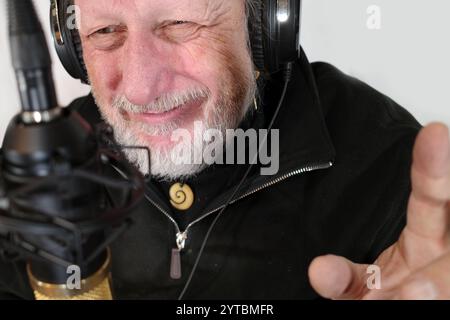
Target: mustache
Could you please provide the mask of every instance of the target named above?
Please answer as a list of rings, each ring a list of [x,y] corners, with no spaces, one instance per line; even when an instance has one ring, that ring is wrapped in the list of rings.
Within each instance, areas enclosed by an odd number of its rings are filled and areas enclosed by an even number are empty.
[[[209,90],[205,88],[197,88],[191,89],[182,92],[172,93],[165,94],[159,97],[152,102],[146,105],[137,105],[132,103],[124,96],[119,96],[115,98],[112,104],[113,107],[130,113],[164,113],[191,102],[209,98],[211,94]]]

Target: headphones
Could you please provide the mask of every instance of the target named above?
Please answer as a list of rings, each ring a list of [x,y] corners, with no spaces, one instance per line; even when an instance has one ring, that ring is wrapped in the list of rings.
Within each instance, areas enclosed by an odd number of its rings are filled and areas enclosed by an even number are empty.
[[[288,63],[296,60],[300,53],[300,45],[299,41],[301,12],[301,0],[252,0],[249,19],[249,34],[254,64],[257,71],[264,75],[269,75],[277,72]],[[58,56],[67,72],[73,77],[80,80],[84,83],[88,83],[87,71],[83,59],[83,54],[80,36],[76,28],[68,28],[68,19],[73,19],[73,11],[68,7],[73,5],[73,0],[51,0],[50,17],[53,39]]]

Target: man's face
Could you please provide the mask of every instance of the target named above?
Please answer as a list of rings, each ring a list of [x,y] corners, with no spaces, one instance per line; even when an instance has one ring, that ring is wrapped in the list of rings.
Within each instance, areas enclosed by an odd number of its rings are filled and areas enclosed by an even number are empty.
[[[162,178],[175,178],[192,175],[204,168],[203,164],[177,165],[172,164],[176,142],[170,139],[174,130],[183,128],[192,132],[191,146],[199,145],[199,141],[194,141],[194,122],[201,122],[203,130],[213,128],[221,130],[236,128],[244,116],[253,97],[255,86],[251,59],[247,44],[247,34],[245,4],[243,0],[75,0],[80,10],[80,28],[85,60],[94,95],[103,117],[113,126],[118,142],[124,145],[143,146],[151,149],[151,173]],[[125,153],[143,172],[148,171],[145,153],[129,149]]]

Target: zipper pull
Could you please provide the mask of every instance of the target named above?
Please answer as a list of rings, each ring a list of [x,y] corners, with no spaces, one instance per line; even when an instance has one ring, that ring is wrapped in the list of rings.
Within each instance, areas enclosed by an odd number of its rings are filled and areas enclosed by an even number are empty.
[[[171,262],[170,271],[170,275],[171,279],[177,280],[181,278],[182,277],[181,270],[181,259],[180,255],[185,246],[185,242],[187,238],[187,231],[182,232],[178,233],[177,232],[176,239],[177,248],[172,249]]]

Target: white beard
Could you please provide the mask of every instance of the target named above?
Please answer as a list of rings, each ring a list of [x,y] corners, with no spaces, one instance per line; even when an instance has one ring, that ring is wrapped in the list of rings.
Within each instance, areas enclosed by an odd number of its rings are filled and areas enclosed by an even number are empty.
[[[204,107],[203,118],[195,120],[201,122],[201,132],[192,135],[192,141],[182,140],[169,147],[148,145],[148,141],[141,138],[143,133],[151,135],[166,135],[171,133],[175,130],[183,128],[182,122],[174,121],[156,126],[152,126],[142,122],[132,122],[125,120],[119,111],[124,110],[128,112],[141,112],[146,110],[161,111],[168,110],[175,105],[195,99],[208,97],[209,93],[204,90],[191,90],[184,93],[162,97],[157,102],[147,106],[135,106],[124,97],[117,97],[111,107],[104,107],[96,97],[96,101],[104,120],[112,126],[117,143],[125,147],[123,151],[129,161],[137,167],[141,173],[145,175],[149,174],[158,179],[165,180],[173,180],[190,177],[199,173],[208,166],[202,160],[200,164],[192,158],[196,154],[201,154],[207,145],[216,149],[223,149],[225,141],[204,141],[203,134],[210,129],[215,129],[221,132],[224,136],[227,129],[235,129],[243,119],[248,110],[254,95],[254,91],[250,90],[240,109],[240,114],[230,115],[229,108],[225,99],[213,104],[209,99]],[[148,147],[150,152],[150,162],[146,150],[126,147]],[[180,154],[179,149],[185,150],[190,149],[190,153]],[[223,156],[218,153],[214,156],[218,158]]]
[[[141,173],[145,175],[150,174],[158,179],[169,180],[192,176],[202,171],[206,166],[204,163],[196,164],[189,154],[180,154],[175,147],[167,148],[168,147],[148,146],[150,155],[150,159],[148,159],[148,152],[144,150],[129,148],[124,148],[123,151],[129,161],[137,167]],[[122,126],[122,124],[114,125],[115,139],[122,146],[131,147],[147,147],[147,142],[140,140],[134,132],[127,127]],[[184,149],[189,148],[194,152],[202,152],[198,148],[203,148],[204,142],[193,141],[192,143],[182,139],[176,146]],[[179,162],[175,163],[171,160],[177,158]],[[192,149],[197,148],[197,150]]]

